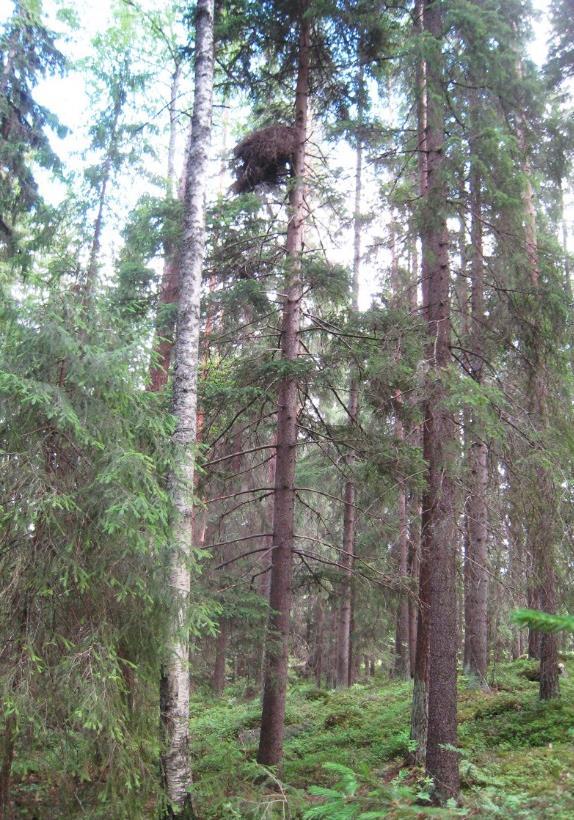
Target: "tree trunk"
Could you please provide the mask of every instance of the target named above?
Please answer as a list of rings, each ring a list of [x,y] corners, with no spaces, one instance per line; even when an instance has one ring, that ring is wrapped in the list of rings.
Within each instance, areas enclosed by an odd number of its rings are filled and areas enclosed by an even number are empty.
[[[173,242],[164,242],[164,261],[159,293],[159,306],[156,321],[155,336],[150,367],[150,377],[148,389],[154,392],[160,391],[167,383],[172,350],[175,325],[175,315],[172,307],[177,303],[179,291],[179,278],[181,265],[178,259],[178,249]],[[172,78],[170,101],[170,129],[166,184],[168,198],[173,197],[176,129],[175,103],[177,96],[180,67],[178,62]],[[183,202],[187,185],[186,177],[188,172],[190,143],[192,136],[191,123],[186,148],[184,166],[179,183],[177,195],[179,200]]]
[[[169,581],[173,597],[173,614],[161,684],[161,715],[164,738],[161,766],[169,805],[166,811],[168,817],[194,817],[190,794],[191,778],[189,755],[189,696],[190,692],[188,622],[192,536],[192,498],[194,483],[194,450],[197,408],[197,383],[199,352],[200,300],[203,262],[205,254],[205,201],[208,173],[208,149],[211,137],[213,78],[213,0],[198,0],[196,15],[195,89],[185,204],[183,242],[181,258],[182,272],[178,305],[173,396],[173,414],[176,420],[174,443],[179,462],[177,472],[170,476],[169,487],[173,508]]]
[[[546,446],[545,438],[548,428],[548,388],[544,350],[547,343],[543,338],[543,317],[538,315],[529,343],[529,354],[530,370],[528,382],[529,409],[531,420],[541,442],[533,445],[535,465],[529,470],[530,477],[534,479],[530,488],[527,542],[529,552],[532,557],[536,582],[539,586],[539,604],[542,611],[552,614],[557,612],[555,553],[556,549],[558,512],[557,507],[558,489],[540,451]],[[517,123],[517,139],[523,161],[523,184],[524,234],[526,258],[530,276],[530,287],[536,299],[536,308],[540,311],[540,272],[535,208],[524,116],[520,110]],[[558,652],[557,633],[543,633],[540,637],[540,699],[548,700],[559,696]],[[522,77],[522,66],[518,63],[518,75]]]
[[[112,122],[110,127],[108,149],[104,162],[102,179],[98,202],[98,208],[93,232],[92,241],[86,276],[85,301],[89,302],[94,294],[98,268],[99,253],[101,244],[101,236],[103,228],[103,217],[106,201],[107,189],[110,179],[112,167],[112,153],[116,151],[117,130],[120,116],[125,99],[123,89],[116,91],[116,97],[114,104]]]
[[[444,381],[450,360],[450,285],[446,215],[447,197],[443,154],[444,128],[443,76],[441,47],[443,34],[441,6],[432,0],[425,0],[423,22],[433,54],[427,61],[427,127],[428,185],[426,193],[425,222],[422,234],[423,253],[428,261],[427,361],[429,366],[424,430],[425,450],[428,457],[427,488],[423,504],[426,514],[425,536],[430,606],[429,621],[429,659],[428,726],[426,761],[427,772],[434,782],[435,798],[442,802],[457,795],[459,790],[458,754],[453,748],[457,741],[457,694],[456,689],[457,623],[455,511],[454,507],[455,493],[452,459],[457,446],[457,435],[454,419],[445,406],[446,388]]]
[[[16,721],[14,715],[10,715],[5,719],[5,724],[2,741],[2,761],[0,769],[0,820],[8,820],[12,815],[10,809],[10,789],[12,765],[14,756],[15,739],[16,729]]]
[[[529,627],[528,638],[528,657],[531,659],[540,660],[541,656],[541,643],[542,633]],[[541,607],[541,598],[539,586],[529,585],[527,592],[527,603],[529,609],[539,610]]]
[[[169,119],[169,139],[168,148],[166,188],[168,197],[173,199],[173,193],[175,177],[175,156],[177,132],[177,110],[176,106],[179,88],[179,84],[181,73],[181,60],[176,58],[170,88]]]
[[[408,679],[410,675],[409,628],[409,600],[405,592],[401,592],[397,607],[395,638],[395,653],[393,675],[398,678]],[[406,584],[408,577],[408,552],[409,554],[407,511],[407,498],[404,480],[399,480],[398,497],[399,536],[398,551],[398,576],[402,583]],[[395,435],[401,441],[404,437],[403,424],[397,416],[395,423]]]
[[[340,603],[337,627],[337,656],[336,683],[337,687],[348,687],[350,678],[351,634],[352,608],[352,567],[354,551],[355,507],[355,488],[353,480],[348,480],[345,485],[345,499],[343,529],[343,551],[340,561],[344,568],[340,592]],[[356,385],[352,385],[352,399],[356,408]]]
[[[217,694],[221,694],[225,687],[226,656],[229,634],[228,623],[226,618],[221,618],[219,625],[219,631],[216,641],[216,652],[212,682],[212,689]]]
[[[320,689],[323,671],[323,653],[324,631],[324,623],[325,617],[323,603],[320,597],[317,596],[313,610],[314,614],[313,637],[313,652],[310,666],[313,672],[317,688]]]
[[[488,447],[478,421],[471,413],[468,432],[469,445],[467,452],[469,476],[469,496],[467,502],[467,547],[465,558],[465,672],[481,686],[486,686],[488,655],[487,632],[488,584],[487,562],[488,558],[488,521],[487,498],[488,474]],[[469,365],[472,377],[478,384],[482,383],[484,358],[482,340],[484,332],[485,315],[484,310],[484,272],[482,239],[481,186],[480,174],[474,163],[470,180],[471,215],[471,320]]]
[[[292,574],[298,396],[296,375],[288,370],[281,382],[279,390],[273,528],[273,546],[270,591],[270,614],[267,633],[266,659],[260,741],[257,760],[264,765],[275,765],[281,761],[283,752],[284,719],[288,666],[288,648],[292,584]],[[306,6],[303,6],[299,23],[299,59],[295,107],[295,120],[297,132],[297,146],[294,162],[294,180],[289,196],[289,218],[286,247],[288,267],[281,332],[281,355],[284,362],[292,365],[296,363],[299,352],[299,330],[302,287],[300,272],[306,212],[304,198],[309,82],[310,23],[305,16]]]
[[[421,507],[419,495],[409,500],[409,555],[408,572],[412,590],[418,589],[419,582],[420,564],[421,520]],[[418,608],[416,600],[412,594],[408,597],[409,619],[409,645],[410,675],[414,678],[416,661],[417,629]]]
[[[401,588],[397,603],[395,637],[395,649],[393,671],[395,677],[406,679],[410,678],[409,635],[409,604],[406,592]],[[407,488],[403,478],[399,478],[397,498],[398,522],[398,542],[396,548],[396,560],[398,577],[403,587],[408,583],[408,560],[409,548],[408,541]],[[393,302],[397,309],[408,309],[408,304],[405,304],[405,295],[399,274],[399,261],[396,246],[396,223],[391,219],[390,229],[391,249],[391,274],[390,279]],[[400,390],[396,390],[394,398],[394,432],[396,441],[402,443],[405,439],[403,397]],[[399,363],[402,355],[399,341],[397,345],[396,358]]]
[[[507,494],[507,524],[506,528],[508,545],[508,571],[511,587],[511,603],[513,608],[523,608],[527,606],[525,590],[527,573],[524,564],[524,558],[523,517],[520,513],[517,502],[515,482],[505,465],[508,487]],[[516,661],[523,653],[524,638],[522,630],[515,626],[512,635],[512,659]]]
[[[413,698],[411,716],[411,738],[417,745],[412,757],[416,765],[423,765],[426,759],[426,749],[428,725],[428,664],[429,642],[429,569],[427,513],[426,497],[423,497],[421,513],[421,531],[419,577],[419,596],[416,635],[416,655],[414,669]],[[419,183],[419,194],[422,199],[427,196],[428,180],[427,113],[428,102],[426,74],[427,70],[426,61],[421,59],[417,61],[416,72],[417,137]],[[428,320],[429,308],[428,294],[429,278],[429,259],[423,248],[421,268],[422,316]],[[414,31],[420,38],[423,32],[424,0],[416,0]],[[428,448],[428,436],[423,435],[423,456],[427,464],[429,459]]]
[[[352,590],[352,577],[355,539],[355,503],[356,493],[354,481],[350,478],[346,481],[344,494],[343,547],[340,562],[344,568],[340,592],[340,604],[338,618],[337,645],[337,687],[348,687],[351,682],[351,643],[352,605],[353,601]],[[358,311],[359,280],[361,260],[361,216],[363,147],[359,134],[356,152],[354,219],[353,267],[351,312],[355,315]],[[351,429],[356,425],[358,410],[358,390],[357,375],[352,367],[349,382],[348,422]],[[363,71],[361,67],[358,78],[358,94],[361,101],[363,90]],[[351,471],[354,459],[351,453],[346,460],[348,469]],[[362,116],[362,104],[359,100],[358,119],[360,124]]]

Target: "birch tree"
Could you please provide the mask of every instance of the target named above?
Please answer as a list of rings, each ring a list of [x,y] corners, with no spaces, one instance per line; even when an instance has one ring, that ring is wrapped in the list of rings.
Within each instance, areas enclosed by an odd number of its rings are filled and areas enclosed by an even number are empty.
[[[193,117],[184,203],[184,224],[174,363],[173,408],[176,424],[173,440],[177,453],[178,470],[171,474],[169,485],[173,508],[171,556],[169,570],[169,582],[173,597],[173,614],[167,648],[167,656],[161,682],[161,715],[164,734],[164,745],[161,761],[168,805],[165,813],[167,817],[194,817],[190,793],[191,775],[189,756],[189,699],[190,693],[188,620],[189,616],[192,554],[192,497],[194,481],[198,366],[199,360],[200,296],[205,247],[205,201],[208,173],[208,151],[211,135],[214,60],[213,48],[214,0],[199,0],[196,11],[195,70]]]

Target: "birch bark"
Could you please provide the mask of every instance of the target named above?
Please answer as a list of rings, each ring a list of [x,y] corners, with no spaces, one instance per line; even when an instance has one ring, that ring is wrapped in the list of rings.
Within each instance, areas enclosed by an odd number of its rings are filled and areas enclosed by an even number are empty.
[[[164,745],[161,761],[168,804],[166,816],[189,818],[194,817],[190,793],[191,775],[189,756],[189,697],[190,693],[188,620],[191,576],[192,510],[195,459],[194,450],[197,412],[197,381],[199,358],[200,301],[202,273],[205,251],[205,201],[208,171],[208,151],[211,135],[214,55],[213,44],[214,0],[198,0],[196,12],[195,91],[185,199],[183,244],[181,258],[181,285],[178,303],[173,394],[173,413],[176,419],[176,429],[173,437],[178,459],[178,470],[170,476],[169,487],[173,507],[172,540],[169,573],[169,582],[173,597],[173,614],[161,684],[161,715],[164,734]]]

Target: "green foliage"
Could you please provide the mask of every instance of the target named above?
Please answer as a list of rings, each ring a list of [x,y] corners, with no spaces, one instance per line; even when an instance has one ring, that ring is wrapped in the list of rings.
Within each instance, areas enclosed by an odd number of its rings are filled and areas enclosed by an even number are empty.
[[[550,812],[565,819],[574,805],[566,776],[574,761],[570,732],[574,724],[571,677],[562,678],[563,700],[549,705],[538,702],[537,687],[522,675],[525,660],[501,665],[493,672],[490,691],[468,689],[461,678],[459,701],[462,807],[434,808],[430,802],[431,785],[418,770],[406,770],[404,762],[409,752],[410,684],[380,680],[346,690],[325,691],[319,699],[316,688],[302,682],[291,685],[287,701],[285,756],[281,783],[269,778],[254,761],[259,720],[259,703],[241,701],[238,685],[229,687],[219,701],[199,691],[194,694],[191,723],[197,811],[208,820],[223,817],[257,818],[281,816],[329,818],[490,816],[536,818]]]
[[[155,702],[168,604],[163,576],[170,512],[164,477],[170,458],[171,417],[158,413],[158,397],[142,390],[143,372],[135,349],[125,345],[109,323],[103,305],[93,307],[89,327],[78,295],[54,291],[46,301],[31,297],[15,306],[0,343],[0,456],[3,478],[0,494],[0,604],[3,644],[7,649],[0,671],[0,694],[5,714],[15,716],[17,756],[24,781],[34,772],[45,788],[60,784],[59,813],[68,817],[70,777],[90,784],[104,817],[113,804],[115,817],[135,817],[155,789],[158,746]]]
[[[313,292],[314,299],[324,304],[343,304],[348,300],[349,282],[349,275],[345,268],[339,265],[331,265],[317,255],[305,258],[302,274],[305,287],[309,287]]]
[[[323,804],[307,809],[303,814],[303,820],[371,820],[392,816],[397,818],[410,817],[420,817],[422,805],[426,816],[443,815],[443,809],[435,809],[430,806],[432,783],[427,777],[419,783],[407,783],[408,774],[407,770],[401,770],[389,783],[361,793],[360,788],[368,784],[362,784],[352,770],[339,764],[327,763],[322,767],[327,771],[340,776],[334,787],[309,786],[309,794],[323,799]],[[466,810],[458,809],[452,800],[448,807],[449,816],[466,815]]]
[[[522,627],[528,627],[534,630],[544,632],[552,632],[563,631],[574,632],[574,616],[566,615],[554,615],[544,612],[526,609],[522,609],[513,613],[512,618],[513,622]]]
[[[49,225],[53,228],[52,213],[44,204],[36,179],[38,168],[44,168],[57,174],[61,173],[61,163],[51,146],[49,138],[50,130],[62,138],[66,130],[49,110],[38,102],[34,95],[34,88],[43,77],[63,73],[66,65],[65,58],[56,46],[56,36],[43,24],[41,3],[22,0],[15,4],[12,15],[0,29],[0,135],[0,252],[12,266],[27,267],[30,262],[29,252],[45,244],[43,229]],[[20,223],[25,215],[31,215],[31,220]]]

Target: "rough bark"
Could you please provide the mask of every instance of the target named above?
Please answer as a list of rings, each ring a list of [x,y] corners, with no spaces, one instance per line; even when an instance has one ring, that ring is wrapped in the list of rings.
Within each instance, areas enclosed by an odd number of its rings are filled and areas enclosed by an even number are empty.
[[[314,675],[316,686],[320,688],[322,679],[323,669],[323,656],[324,628],[325,614],[322,600],[318,595],[313,608],[313,617],[314,621],[313,628],[313,650],[310,662],[310,666]]]
[[[343,534],[343,551],[340,558],[340,562],[343,568],[343,578],[340,589],[340,602],[337,627],[337,659],[336,682],[337,687],[348,687],[350,680],[352,601],[352,568],[354,552],[355,516],[355,486],[352,480],[345,482]],[[356,396],[356,386],[352,385],[352,390]],[[356,399],[354,405],[356,411]]]
[[[428,371],[424,430],[425,450],[428,457],[427,488],[423,504],[426,516],[424,540],[428,559],[429,617],[429,670],[426,769],[434,781],[435,797],[440,802],[457,795],[459,790],[458,755],[453,748],[457,741],[456,657],[457,651],[456,543],[455,534],[455,491],[451,464],[458,440],[454,420],[446,407],[445,371],[450,362],[450,285],[446,215],[446,187],[444,175],[444,108],[442,84],[442,14],[440,5],[432,0],[425,0],[423,22],[434,55],[427,62],[427,186],[422,241],[423,253],[428,261],[427,359]]]
[[[542,317],[539,317],[530,338],[529,349],[530,370],[528,378],[529,417],[539,439],[533,446],[534,465],[530,471],[529,513],[527,519],[527,549],[532,558],[535,578],[538,585],[539,605],[541,610],[550,614],[556,614],[557,608],[556,551],[557,529],[557,507],[558,491],[550,471],[540,453],[544,445],[549,422],[547,363],[544,356],[547,342],[543,337]],[[522,166],[524,181],[522,195],[524,218],[524,239],[531,291],[538,303],[540,299],[541,283],[535,206],[524,114],[520,111],[517,120],[517,139],[522,157]],[[559,696],[558,650],[557,633],[543,633],[540,637],[540,699],[548,700]],[[518,63],[518,75],[522,75],[522,66]]]
[[[422,501],[418,607],[418,615],[416,633],[416,653],[414,671],[413,695],[411,715],[411,738],[417,745],[412,755],[413,763],[421,766],[425,764],[426,757],[428,725],[429,639],[430,590],[429,579],[430,570],[428,513],[429,509],[428,493],[424,492]],[[427,464],[429,460],[428,436],[423,436],[423,456]]]
[[[219,630],[216,642],[216,652],[212,682],[212,689],[217,694],[221,694],[225,687],[226,654],[229,635],[228,621],[223,617],[219,624]]]
[[[423,765],[426,759],[426,750],[428,723],[428,664],[429,642],[429,571],[427,512],[426,500],[423,496],[421,515],[421,529],[419,579],[419,596],[416,635],[416,651],[411,718],[411,738],[417,744],[412,756],[416,765]],[[426,61],[422,59],[417,62],[416,73],[417,141],[418,154],[419,192],[421,199],[427,196],[428,180],[427,118],[427,101]],[[429,256],[422,248],[421,268],[422,315],[426,319],[428,315]],[[421,35],[423,31],[424,0],[416,0],[414,30],[416,35]],[[428,436],[423,436],[423,457],[428,463]]]
[[[395,652],[393,673],[395,677],[406,679],[410,677],[409,623],[409,604],[408,595],[401,593],[399,599],[397,607],[395,637]],[[398,549],[398,574],[401,581],[406,584],[408,577],[409,542],[408,536],[407,501],[406,487],[404,480],[399,480],[398,495],[397,501],[398,505],[399,530]],[[395,421],[395,435],[400,440],[404,439],[404,430],[402,422],[398,416]]]
[[[340,590],[340,603],[338,617],[337,646],[337,678],[336,683],[338,687],[348,687],[351,682],[352,577],[355,537],[355,505],[356,491],[354,481],[350,478],[345,482],[343,522],[343,551],[339,560],[343,568],[343,578]],[[352,293],[352,310],[355,314],[358,310],[359,281],[361,258],[361,218],[360,214],[362,194],[362,167],[363,149],[359,138],[356,154],[354,218],[354,239]],[[356,373],[351,372],[349,379],[348,421],[351,428],[356,424],[358,409],[358,386]],[[352,471],[353,457],[351,453],[346,460],[348,469]],[[359,77],[359,85],[362,86],[362,71]]]
[[[2,738],[2,761],[0,769],[0,820],[7,820],[11,817],[10,802],[10,790],[12,767],[14,756],[16,728],[15,716],[11,715],[7,717]]]
[[[487,497],[488,473],[488,447],[478,419],[471,412],[468,428],[468,446],[467,453],[469,481],[467,507],[467,546],[465,557],[465,672],[481,686],[486,686],[488,654],[487,629],[488,583],[487,563],[488,559],[488,520]],[[471,209],[471,318],[469,363],[471,376],[479,385],[482,381],[484,356],[483,339],[485,319],[484,304],[484,277],[480,174],[474,166],[471,171],[470,191]]]
[[[151,362],[148,389],[154,392],[160,391],[167,383],[174,338],[175,320],[175,312],[169,308],[178,302],[180,266],[177,254],[178,249],[172,241],[164,243],[164,261],[159,293],[159,307]],[[173,196],[175,172],[174,173],[176,130],[176,117],[175,104],[178,89],[180,68],[178,63],[173,75],[170,98],[170,128],[166,187],[168,198]],[[183,171],[180,178],[177,195],[179,200],[183,202],[187,185],[187,175],[189,163],[189,150],[192,133],[192,125],[190,124]]]
[[[191,777],[189,754],[189,706],[190,680],[188,664],[189,644],[187,625],[189,608],[192,531],[192,498],[194,483],[194,449],[197,409],[197,381],[199,357],[200,298],[203,262],[205,254],[205,201],[208,173],[208,152],[211,136],[213,77],[213,0],[199,0],[196,11],[195,90],[192,123],[192,135],[189,154],[181,262],[182,268],[181,285],[178,303],[173,396],[173,414],[176,420],[174,443],[178,459],[178,471],[170,476],[169,486],[173,509],[169,579],[173,600],[173,614],[161,684],[161,717],[164,737],[161,765],[168,803],[167,817],[194,817],[190,793]]]
[[[409,498],[409,549],[408,572],[412,590],[418,589],[420,568],[421,520],[421,506],[419,495]],[[413,595],[410,595],[408,600],[409,616],[409,650],[410,672],[411,678],[415,675],[418,616],[418,607],[417,602]]]
[[[395,635],[395,648],[393,668],[393,675],[399,678],[408,679],[410,675],[409,636],[409,608],[408,597],[405,592],[400,591],[397,603]],[[397,497],[398,527],[398,538],[396,546],[396,567],[398,576],[404,587],[408,581],[408,564],[409,550],[407,504],[407,489],[405,480],[399,477]],[[396,223],[392,220],[390,226],[391,254],[391,274],[390,279],[393,302],[397,308],[407,310],[409,305],[405,303],[405,295],[399,273],[399,262],[396,245]],[[400,390],[396,390],[394,397],[394,431],[396,442],[404,442],[405,437],[403,398]],[[396,352],[396,361],[400,362],[402,354],[399,341]]]
[[[542,633],[529,627],[528,636],[528,658],[535,660],[540,660],[541,654],[541,641]],[[527,605],[529,609],[538,610],[541,608],[540,591],[538,584],[531,581],[528,586],[527,591]],[[533,573],[532,561],[529,561],[530,567],[530,572]]]
[[[283,751],[284,718],[287,683],[289,626],[292,590],[293,534],[295,497],[295,475],[298,401],[296,376],[291,371],[282,379],[279,389],[273,527],[273,546],[270,591],[270,615],[268,623],[260,742],[257,761],[265,765],[274,765],[281,762]],[[309,85],[310,24],[303,14],[307,6],[303,6],[299,22],[299,48],[295,108],[295,126],[297,130],[297,148],[294,160],[294,177],[289,196],[289,215],[286,248],[288,266],[281,331],[281,356],[285,363],[296,363],[299,353],[300,304],[302,296],[300,261],[303,244],[306,211],[304,197]]]

